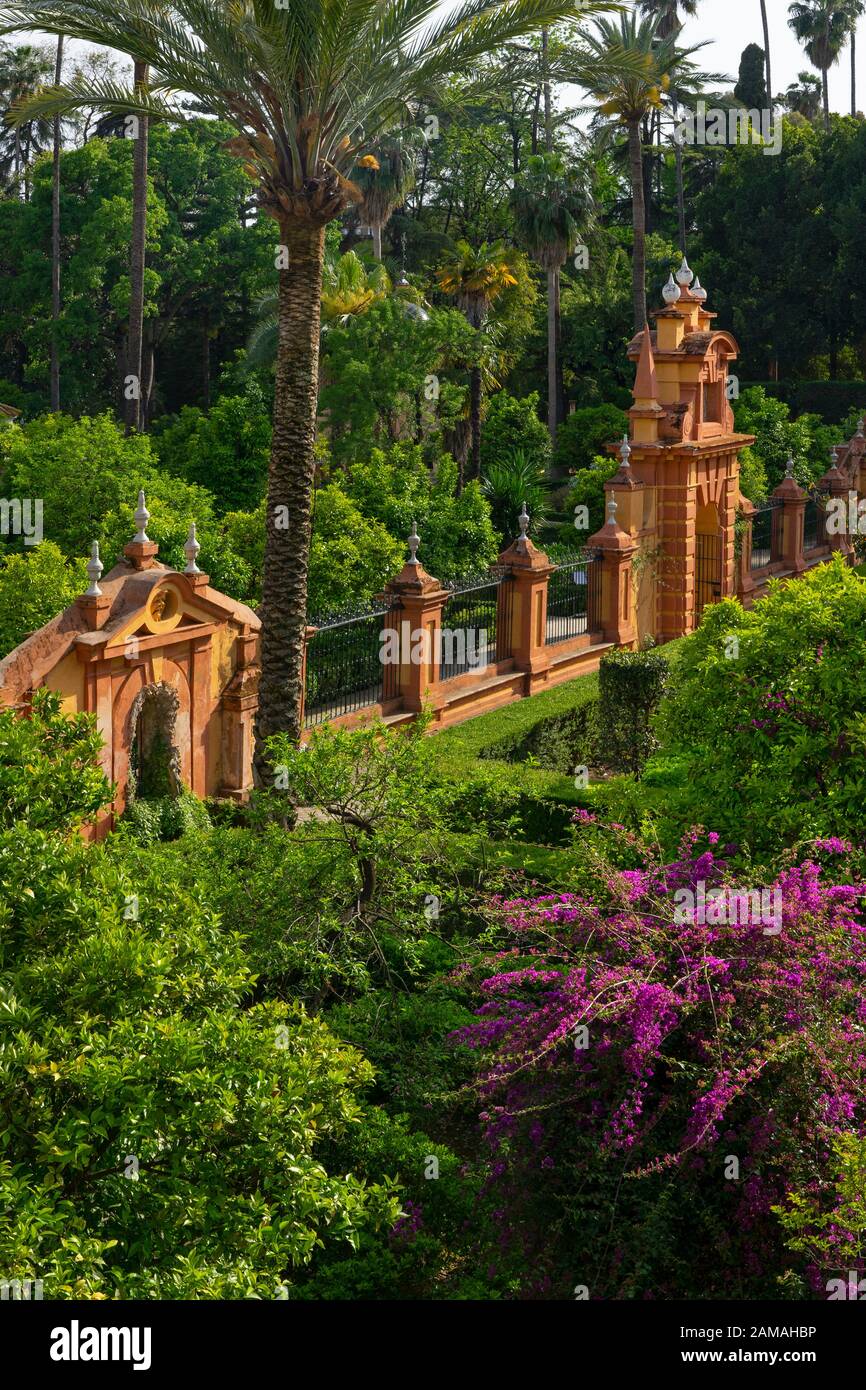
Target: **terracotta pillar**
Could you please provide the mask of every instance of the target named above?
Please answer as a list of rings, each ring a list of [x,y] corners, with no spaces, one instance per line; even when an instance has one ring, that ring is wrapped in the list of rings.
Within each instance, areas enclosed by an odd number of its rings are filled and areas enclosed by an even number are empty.
[[[550,658],[546,643],[547,606],[549,576],[555,568],[544,553],[536,548],[526,533],[529,518],[524,511],[521,515],[521,534],[499,557],[499,564],[507,567],[511,576],[511,602],[509,647],[516,668],[527,673],[527,693],[531,693],[534,684],[549,668]]]
[[[807,495],[794,480],[792,466],[782,483],[774,490],[772,496],[781,500],[781,538],[779,558],[784,564],[786,569],[795,574],[801,573],[805,567],[803,544],[804,528],[804,517]]]
[[[825,532],[825,540],[831,551],[837,551],[844,556],[850,556],[853,552],[853,545],[847,530],[849,511],[849,495],[851,488],[848,480],[834,462],[820,480],[818,486],[829,498],[841,501],[844,507],[846,522],[846,529],[835,533]],[[831,450],[831,454],[835,461],[835,451]]]
[[[419,537],[414,523],[409,541],[410,557],[398,576],[385,585],[385,593],[400,601],[384,616],[382,658],[397,664],[396,680],[389,686],[400,699],[403,709],[417,713],[427,706],[435,713],[442,707],[443,699],[439,691],[440,641],[443,608],[449,596],[438,580],[428,574],[417,559]]]
[[[620,646],[633,646],[637,640],[636,606],[633,593],[632,560],[638,549],[636,542],[618,526],[616,518],[617,504],[615,498],[610,497],[607,504],[608,518],[606,525],[589,540],[588,547],[601,551],[601,557],[594,562],[601,565],[601,589],[599,601],[599,624],[605,641],[615,643]]]

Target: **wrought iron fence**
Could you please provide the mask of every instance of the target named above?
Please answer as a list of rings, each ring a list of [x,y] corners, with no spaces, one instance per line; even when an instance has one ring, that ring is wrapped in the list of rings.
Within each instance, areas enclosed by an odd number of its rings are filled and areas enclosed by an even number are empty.
[[[549,578],[547,606],[546,643],[552,645],[597,629],[599,625],[599,611],[601,564],[598,551],[584,551],[579,558],[557,566]]]
[[[807,552],[815,549],[825,544],[826,539],[825,516],[824,508],[821,500],[817,494],[812,494],[806,502],[804,510],[803,551]]]
[[[752,519],[750,569],[755,570],[765,567],[778,558],[781,544],[781,499],[772,499],[762,505]]]
[[[305,726],[314,725],[346,713],[371,706],[396,695],[398,667],[392,663],[383,664],[381,640],[384,616],[389,612],[389,604],[384,604],[358,615],[323,622],[311,636],[307,646],[305,701]]]
[[[511,622],[513,581],[508,571],[476,580],[465,581],[453,588],[443,608],[441,622],[440,680],[445,681],[473,670],[481,671],[488,665],[511,656]]]

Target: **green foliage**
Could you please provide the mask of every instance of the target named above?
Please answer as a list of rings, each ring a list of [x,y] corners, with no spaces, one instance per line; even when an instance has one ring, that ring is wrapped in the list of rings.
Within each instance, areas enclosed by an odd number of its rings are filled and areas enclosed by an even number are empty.
[[[490,514],[490,508],[475,482],[468,483],[460,497],[456,497],[456,463],[448,456],[441,456],[435,477],[430,474],[416,446],[394,445],[387,451],[372,449],[368,460],[356,462],[342,486],[365,517],[378,519],[401,546],[401,556],[414,519],[421,535],[420,559],[429,573],[442,580],[451,580],[480,571],[495,560],[499,549]]]
[[[38,629],[67,607],[87,586],[85,559],[66,561],[57,545],[48,540],[19,554],[11,554],[0,560],[0,656],[6,655],[30,633]]]
[[[769,595],[747,612],[732,598],[706,609],[700,629],[684,642],[672,696],[663,709],[664,746],[682,759],[690,800],[690,815],[758,853],[765,854],[774,846],[825,835],[861,835],[865,827],[863,757],[866,724],[860,672],[866,653],[862,651],[866,612],[866,584],[837,558],[793,582],[772,584]]]
[[[561,528],[561,540],[566,543],[583,543],[606,523],[606,497],[604,485],[619,468],[619,460],[613,455],[597,455],[588,468],[579,469],[575,474],[566,496],[566,509],[573,514],[579,506],[587,508],[588,518],[586,529],[576,527],[576,522],[583,518],[576,516]]]
[[[755,435],[755,443],[750,450],[751,457],[747,462],[747,478],[752,486],[755,482],[754,464],[758,464],[766,479],[769,492],[783,480],[788,457],[792,456],[795,464],[794,477],[802,485],[807,486],[816,481],[830,467],[829,448],[838,441],[838,430],[826,426],[815,416],[803,415],[792,421],[788,407],[784,402],[769,396],[761,386],[745,388],[734,403],[735,427],[738,432]]]
[[[26,825],[40,830],[67,831],[90,819],[110,800],[111,786],[97,764],[102,742],[94,716],[83,714],[69,716],[61,713],[61,696],[42,688],[35,691],[29,716],[25,718],[8,709],[0,708],[0,831]]]
[[[553,457],[554,467],[562,473],[591,469],[595,459],[603,450],[606,444],[618,442],[629,430],[628,417],[625,412],[614,406],[605,405],[578,409],[569,415],[558,428]]]
[[[758,44],[750,43],[742,51],[740,59],[738,80],[734,90],[734,98],[747,109],[763,110],[768,105],[765,75],[765,52]]]
[[[185,406],[177,418],[163,417],[154,432],[160,463],[175,475],[209,490],[219,512],[253,510],[264,496],[271,436],[271,424],[260,389],[252,381],[244,396],[221,396],[206,414],[194,407]]]
[[[403,545],[389,534],[382,522],[363,515],[351,499],[337,486],[329,485],[316,492],[313,537],[310,554],[308,613],[315,616],[341,610],[354,603],[368,599],[400,570],[403,556]]]
[[[120,822],[120,832],[128,834],[133,841],[144,846],[175,840],[189,834],[200,833],[210,828],[210,817],[204,803],[185,787],[177,796],[137,796],[130,804]]]
[[[506,545],[518,531],[518,519],[525,504],[530,519],[528,529],[530,534],[536,534],[546,518],[545,510],[549,488],[549,484],[543,467],[532,462],[521,449],[516,449],[500,460],[489,465],[481,481],[482,493],[491,505],[493,522]]]
[[[523,398],[517,398],[504,391],[498,391],[490,397],[483,422],[481,436],[481,455],[482,473],[486,475],[494,465],[508,463],[516,450],[520,451],[530,465],[538,469],[547,467],[550,457],[550,439],[547,429],[539,417],[539,392],[533,392]]]
[[[670,669],[665,654],[652,648],[634,651],[615,649],[604,654],[599,669],[598,732],[605,765],[638,774],[657,743],[651,725],[652,718],[667,688]]]
[[[746,446],[739,454],[740,474],[739,483],[741,494],[751,501],[757,503],[766,499],[770,492],[768,476],[765,465],[753,448]]]

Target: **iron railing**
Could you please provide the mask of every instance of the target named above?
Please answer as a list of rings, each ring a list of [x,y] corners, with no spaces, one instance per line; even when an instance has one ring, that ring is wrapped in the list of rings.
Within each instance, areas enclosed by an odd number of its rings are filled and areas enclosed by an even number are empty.
[[[752,571],[763,568],[778,559],[781,546],[782,499],[772,499],[761,505],[752,518],[750,567]]]
[[[443,608],[441,620],[441,646],[439,680],[445,681],[473,670],[480,671],[491,664],[511,657],[511,626],[513,580],[508,571],[454,586]]]
[[[557,566],[549,578],[547,604],[546,645],[552,645],[599,628],[599,611],[601,564],[597,551],[584,551],[579,558]]]
[[[824,545],[826,541],[825,511],[821,500],[817,494],[813,494],[807,500],[804,508],[803,531],[803,552],[811,551]]]
[[[383,663],[381,638],[384,617],[390,610],[387,602],[359,615],[324,621],[310,637],[307,646],[305,700],[305,725],[315,725],[337,716],[380,703],[396,695],[398,668],[396,663]]]

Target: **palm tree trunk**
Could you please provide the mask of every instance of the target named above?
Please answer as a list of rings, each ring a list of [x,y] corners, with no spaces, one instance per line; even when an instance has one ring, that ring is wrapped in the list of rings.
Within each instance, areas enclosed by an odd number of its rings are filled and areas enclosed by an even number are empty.
[[[851,74],[851,115],[855,117],[857,112],[856,99],[856,18],[852,20],[852,26],[850,34],[850,52]]]
[[[556,311],[558,268],[552,267],[547,270],[548,295],[548,426],[551,442],[555,442],[558,420],[558,402],[557,347],[557,316]]]
[[[269,471],[262,603],[259,610],[262,621],[261,675],[255,733],[254,772],[258,785],[266,785],[271,777],[263,742],[276,732],[285,732],[296,742],[301,736],[300,717],[315,460],[321,293],[325,228],[295,222],[281,225],[281,241],[289,248],[289,266],[279,272],[279,333],[275,373],[273,431]]]
[[[52,215],[52,320],[50,374],[50,410],[56,413],[60,408],[60,372],[58,330],[60,314],[60,177],[61,119],[59,114],[54,117],[53,130]],[[59,35],[57,41],[54,86],[59,87],[62,76],[64,37]]]
[[[134,398],[126,400],[126,419],[127,433],[140,428],[142,419],[141,399],[142,391],[142,348],[143,336],[148,157],[148,118],[139,116],[137,138],[135,142],[133,162],[133,203],[130,266],[130,303],[126,374],[135,378],[136,389]],[[149,75],[148,64],[136,61],[134,65],[134,83],[137,88],[146,86]]]
[[[829,131],[830,125],[829,91],[828,70],[827,66],[821,69],[822,77],[822,90],[824,117],[825,128]]]
[[[772,114],[773,108],[773,99],[771,73],[771,66],[769,34],[766,5],[766,0],[760,0],[761,15],[763,30],[765,58],[765,66],[768,106]]]
[[[374,255],[377,261],[382,262],[382,226],[378,224],[371,227],[373,244]]]
[[[470,379],[470,422],[471,444],[471,477],[479,478],[481,471],[481,458],[480,454],[481,432],[482,372],[480,365],[476,365],[471,368]],[[458,479],[460,486],[462,491],[462,479]]]
[[[679,241],[682,254],[686,256],[686,225],[684,187],[684,157],[682,143],[676,140],[675,145],[675,161],[677,206]]]
[[[630,174],[632,193],[633,233],[632,274],[634,332],[641,332],[647,322],[645,275],[645,212],[640,124],[638,118],[628,122],[628,141]]]

